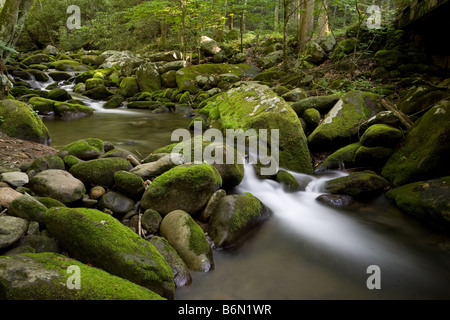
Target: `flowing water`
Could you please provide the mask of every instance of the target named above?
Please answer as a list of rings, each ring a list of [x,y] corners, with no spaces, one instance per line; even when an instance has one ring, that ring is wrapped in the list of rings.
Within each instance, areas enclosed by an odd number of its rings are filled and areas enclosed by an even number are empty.
[[[232,250],[214,250],[215,269],[207,273],[193,273],[193,282],[190,286],[176,289],[175,299],[372,299],[450,299],[450,250],[444,251],[439,244],[450,244],[449,237],[421,224],[417,219],[405,215],[382,196],[369,203],[346,209],[337,209],[326,206],[315,200],[320,193],[323,182],[346,174],[342,172],[331,172],[321,176],[292,173],[306,190],[288,194],[274,181],[257,179],[250,165],[245,167],[245,179],[235,191],[239,193],[251,192],[273,211],[273,217],[254,232],[244,244]],[[75,98],[82,99],[95,110],[93,116],[74,121],[44,119],[53,140],[52,145],[57,148],[81,138],[94,137],[109,141],[117,146],[145,156],[154,149],[169,144],[172,131],[178,128],[186,128],[190,119],[184,118],[183,112],[175,113],[154,114],[144,110],[132,110],[124,108],[108,110],[102,108],[103,102],[95,101],[73,94]],[[373,272],[368,270],[369,266],[378,266],[381,289],[369,289],[367,283]],[[70,91],[73,85],[64,87]]]

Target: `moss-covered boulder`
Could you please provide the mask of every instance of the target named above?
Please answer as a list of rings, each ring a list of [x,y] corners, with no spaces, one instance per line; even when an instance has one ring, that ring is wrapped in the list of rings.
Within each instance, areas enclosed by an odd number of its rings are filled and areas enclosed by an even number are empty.
[[[124,98],[122,95],[117,94],[112,96],[111,96],[108,100],[103,106],[104,109],[113,109],[121,107],[125,99]]]
[[[202,81],[202,77],[212,77],[230,73],[240,77],[243,75],[243,70],[236,65],[226,64],[203,64],[199,65],[195,65],[188,67],[182,68],[177,71],[176,78],[177,86],[180,91],[188,91],[192,94],[198,93],[199,88],[198,83]]]
[[[228,248],[237,245],[246,235],[271,217],[271,212],[267,207],[262,204],[260,200],[248,194],[242,195],[231,195],[221,198],[214,210],[209,220],[209,235],[217,248]]]
[[[114,179],[115,185],[119,193],[136,200],[141,199],[142,196],[145,190],[144,187],[144,180],[139,176],[131,172],[125,171],[118,171],[114,173]]]
[[[0,117],[2,120],[0,123],[0,130],[9,136],[21,139],[37,142],[43,144],[49,144],[51,140],[48,129],[36,113],[26,104],[15,100],[8,99],[4,100],[0,100]]]
[[[44,205],[34,198],[28,195],[29,194],[25,194],[13,200],[10,204],[8,208],[8,213],[13,216],[14,216],[30,221],[37,221],[42,227],[44,220],[44,214],[47,209]]]
[[[30,165],[27,170],[27,173],[31,179],[33,177],[37,174],[43,171],[51,169],[55,169],[64,170],[65,166],[64,162],[59,156],[55,155],[47,155],[45,156],[39,157],[33,160],[33,161]]]
[[[214,264],[212,250],[204,232],[198,224],[193,219],[190,214],[182,210],[174,210],[166,215],[161,222],[160,233],[176,251],[186,264],[189,269],[194,271],[207,272],[214,268]]]
[[[400,65],[405,61],[406,57],[404,54],[398,51],[394,50],[380,50],[376,52],[374,56],[379,66],[380,66],[384,67],[388,69],[392,69],[399,66]]]
[[[442,90],[435,90],[435,87],[429,86],[418,86],[410,89],[407,94],[398,105],[398,109],[404,113],[408,115],[415,115],[425,110],[439,102],[450,97],[450,93],[446,91]]]
[[[358,125],[363,121],[372,117],[382,110],[381,101],[381,97],[375,94],[357,91],[351,91],[343,96],[334,106],[315,130],[309,135],[308,139],[309,147],[315,151],[334,151],[350,143],[355,142],[358,138]]]
[[[110,90],[104,86],[98,86],[100,87],[96,87],[90,90],[86,90],[83,94],[88,97],[95,100],[105,101],[111,96],[115,94]]]
[[[29,186],[38,196],[49,197],[58,200],[65,204],[69,204],[82,199],[86,191],[84,184],[79,179],[74,178],[68,171],[51,169],[43,171],[37,174],[30,180]]]
[[[130,229],[109,215],[93,209],[51,208],[45,212],[45,224],[48,230],[59,242],[62,247],[74,258],[84,263],[93,265],[121,278],[127,279],[151,290],[167,298],[173,298],[174,287],[172,270],[153,245],[140,237]]]
[[[390,190],[385,194],[388,198],[393,200],[400,209],[406,213],[416,217],[427,223],[447,232],[450,232],[450,176],[429,180],[416,182],[408,184]]]
[[[165,88],[177,88],[176,76],[177,70],[170,70],[166,72],[161,74],[160,79],[161,77],[161,86]]]
[[[353,167],[355,162],[354,160],[356,152],[361,146],[360,141],[355,143],[351,144],[341,148],[331,154],[322,162],[317,166],[316,171],[333,170],[339,170],[351,168]]]
[[[203,209],[212,194],[219,189],[222,184],[221,177],[216,168],[206,163],[195,165],[179,165],[157,177],[153,182],[146,190],[141,201],[141,207],[144,209],[153,209],[159,212],[163,216],[174,210],[182,210],[194,215]]]
[[[213,125],[224,131],[227,129],[242,130],[254,129],[258,135],[258,129],[267,129],[267,137],[268,146],[270,146],[271,129],[279,130],[279,165],[289,170],[306,173],[312,173],[312,168],[311,159],[305,135],[299,119],[293,110],[283,99],[279,97],[267,86],[252,82],[240,82],[227,92],[218,95],[214,101],[210,101],[203,109],[209,110],[209,116],[210,120],[214,120]]]
[[[420,181],[430,179],[437,176],[448,175],[450,171],[449,165],[450,161],[449,143],[450,129],[450,101],[444,101],[429,110],[418,120],[414,124],[406,136],[403,144],[389,159],[383,168],[382,175],[397,186],[416,181]]]
[[[46,115],[50,114],[54,112],[54,108],[55,102],[56,101],[40,97],[32,97],[28,102],[28,104],[32,106],[33,110],[37,112],[41,115]]]
[[[121,87],[119,91],[122,96],[127,97],[131,97],[138,93],[139,93],[140,89],[139,88],[138,82],[135,77],[125,77],[121,82],[119,87]]]
[[[279,63],[282,62],[283,56],[283,50],[279,50],[270,53],[263,57],[258,60],[259,66],[263,69],[267,69],[273,67]]]
[[[308,129],[311,128],[312,130],[316,128],[320,122],[321,118],[320,112],[316,109],[312,108],[309,108],[303,113],[302,118],[304,119]]]
[[[146,63],[139,67],[136,71],[136,77],[139,88],[141,92],[150,92],[161,89],[161,79],[157,67],[154,63]]]
[[[369,147],[365,146],[361,146],[356,150],[354,160],[354,165],[358,167],[363,167],[382,168],[386,162],[394,152],[394,149],[386,147],[380,146]]]
[[[52,100],[59,101],[66,101],[72,99],[71,95],[64,89],[60,88],[56,88],[51,90],[50,90],[48,94],[48,98]]]
[[[285,170],[279,170],[275,176],[273,177],[273,181],[274,180],[281,184],[282,187],[285,192],[296,192],[301,190],[301,186],[299,182],[297,180],[292,174]]]
[[[76,103],[76,104],[64,102],[56,102],[54,106],[54,111],[56,116],[60,117],[63,120],[73,120],[82,118],[93,115],[94,111],[91,108],[81,104]]]
[[[0,298],[8,300],[163,300],[164,298],[148,289],[129,281],[110,274],[100,269],[86,265],[78,261],[57,253],[43,252],[0,257]],[[77,283],[72,277],[77,269],[81,279],[79,288],[75,287]]]
[[[114,173],[121,170],[129,171],[133,166],[125,159],[117,157],[112,157],[110,158],[102,158],[85,161],[72,166],[69,172],[76,178],[82,180],[86,187],[95,186],[101,186],[108,187],[113,185],[114,181]]]
[[[368,147],[394,147],[398,145],[403,139],[403,133],[399,129],[383,124],[376,124],[369,127],[363,134],[360,139],[362,145]]]
[[[346,176],[327,181],[324,186],[323,191],[327,193],[348,195],[359,200],[364,200],[376,197],[386,190],[390,185],[388,181],[371,171],[365,171],[363,172],[353,172]]]
[[[76,157],[82,160],[89,160],[97,158],[104,153],[104,143],[101,139],[95,138],[87,138],[83,139],[80,139],[76,141],[72,142],[65,146],[61,148],[58,155],[63,158],[67,155],[71,155]]]
[[[177,251],[172,247],[164,237],[159,236],[155,236],[150,239],[150,241],[161,254],[167,262],[171,267],[173,271],[174,277],[174,282],[176,287],[182,287],[188,285],[192,282],[192,278],[189,269],[186,265],[182,258],[178,255]]]
[[[82,72],[90,70],[90,68],[74,60],[57,60],[52,63],[53,66],[56,70],[61,71],[78,72]]]
[[[23,60],[22,63],[27,66],[29,66],[35,64],[40,64],[51,61],[49,55],[41,53],[39,53],[31,56]]]

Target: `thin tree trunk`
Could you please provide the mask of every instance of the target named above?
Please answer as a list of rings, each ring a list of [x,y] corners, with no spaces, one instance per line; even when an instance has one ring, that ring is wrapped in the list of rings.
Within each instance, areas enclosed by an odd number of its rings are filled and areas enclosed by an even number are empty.
[[[275,4],[274,17],[274,30],[276,33],[279,29],[279,2],[280,1],[276,0]]]
[[[288,12],[288,8],[290,1],[291,0],[283,0],[283,71],[286,72],[288,71],[287,58],[287,25],[289,17]]]
[[[314,0],[303,0],[303,10],[300,30],[298,34],[299,36],[298,43],[299,41],[299,51],[302,52],[308,42],[311,38],[313,33],[314,25]]]
[[[330,32],[329,28],[328,13],[328,5],[327,0],[320,0],[319,7],[318,26],[318,33],[316,37],[321,38],[329,34]]]

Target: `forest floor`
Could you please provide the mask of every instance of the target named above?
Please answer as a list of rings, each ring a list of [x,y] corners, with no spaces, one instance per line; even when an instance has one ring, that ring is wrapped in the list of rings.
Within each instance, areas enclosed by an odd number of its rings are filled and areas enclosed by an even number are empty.
[[[7,169],[18,169],[23,164],[32,161],[36,158],[51,154],[56,154],[58,151],[55,149],[45,145],[38,143],[9,137],[0,131],[0,167],[3,167]]]

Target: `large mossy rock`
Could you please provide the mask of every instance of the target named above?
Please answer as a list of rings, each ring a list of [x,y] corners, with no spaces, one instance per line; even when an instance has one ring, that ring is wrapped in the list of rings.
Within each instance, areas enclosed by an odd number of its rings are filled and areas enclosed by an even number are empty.
[[[61,148],[58,155],[63,158],[67,155],[71,155],[76,157],[82,160],[87,160],[96,159],[104,153],[104,143],[101,139],[93,138],[86,138],[84,139],[80,139],[76,141],[72,142]]]
[[[334,179],[326,182],[323,189],[325,193],[347,195],[359,200],[364,200],[376,197],[386,190],[390,185],[388,181],[371,171],[365,171],[363,172],[352,172],[347,176]]]
[[[53,66],[56,70],[60,71],[79,72],[84,72],[89,70],[90,68],[76,61],[72,60],[56,60],[58,61],[53,62]]]
[[[2,120],[0,123],[0,130],[11,137],[32,141],[48,145],[51,141],[48,129],[36,113],[33,113],[31,108],[27,104],[15,100],[8,99],[4,100],[0,100],[0,117]]]
[[[308,139],[309,147],[315,151],[334,151],[357,140],[358,136],[358,127],[360,123],[374,116],[378,113],[383,110],[381,103],[381,97],[375,94],[357,91],[351,91],[343,96],[328,113],[324,119],[314,131],[309,135]]]
[[[63,170],[52,169],[43,171],[34,176],[30,181],[29,186],[37,195],[44,197],[49,197],[57,200],[65,204],[69,204],[82,199],[86,191],[84,184],[79,180],[75,178],[68,172]]]
[[[450,101],[444,101],[429,110],[429,111],[416,121],[406,136],[403,146],[392,155],[383,168],[382,175],[397,186],[416,181],[427,180],[437,176],[448,175],[450,172],[449,162],[450,163],[449,139],[450,135]]]
[[[136,71],[136,77],[139,88],[141,92],[150,92],[161,89],[161,79],[157,67],[154,63],[145,63],[139,67]]]
[[[205,234],[201,228],[188,213],[182,210],[174,210],[166,215],[161,222],[160,233],[176,251],[186,264],[189,269],[194,271],[207,272],[214,268],[213,253]]]
[[[139,285],[108,273],[100,269],[89,266],[78,261],[56,253],[45,252],[43,253],[34,253],[0,257],[0,299],[13,300],[164,300],[161,296]],[[70,277],[75,273],[75,268],[79,268],[80,276],[80,288],[68,286],[76,284]]]
[[[386,194],[387,197],[395,201],[396,205],[403,211],[408,214],[412,215],[440,229],[450,232],[450,176],[429,180],[416,182],[408,184],[389,190]]]
[[[44,219],[47,230],[58,240],[61,246],[74,258],[84,263],[93,265],[119,277],[126,279],[145,287],[167,298],[173,298],[174,289],[173,274],[170,267],[152,244],[140,237],[130,229],[111,216],[97,210],[80,208],[76,209],[70,208],[52,208],[46,211]]]
[[[243,130],[254,129],[258,135],[258,129],[266,129],[269,137],[272,129],[279,130],[279,165],[284,168],[290,170],[309,174],[313,172],[311,158],[306,139],[302,126],[296,114],[289,105],[272,90],[267,86],[259,84],[255,82],[239,82],[231,89],[226,92],[219,94],[215,100],[209,102],[202,110],[208,110],[209,117],[213,125],[225,132],[226,129]],[[268,145],[270,145],[270,138],[267,138]]]
[[[112,157],[110,158],[102,158],[90,160],[76,164],[72,166],[69,172],[76,178],[82,181],[87,187],[92,186],[102,186],[107,187],[111,186],[114,182],[114,173],[118,171],[129,171],[133,166],[125,159],[118,157]]]
[[[242,195],[231,195],[221,198],[213,211],[209,221],[209,235],[217,248],[228,248],[236,245],[251,231],[260,225],[271,217],[271,212],[267,207],[262,204],[260,200],[249,194]]]
[[[129,76],[131,77],[127,77],[123,78],[120,84],[120,89],[119,91],[122,96],[127,97],[131,97],[135,95],[140,91],[137,79],[135,77]]]
[[[394,147],[398,145],[402,141],[403,137],[403,133],[398,129],[385,124],[374,124],[367,129],[361,137],[360,141],[363,146],[370,147],[380,147],[378,146],[387,147]]]
[[[27,194],[24,194],[14,199],[10,204],[8,208],[8,213],[13,216],[14,216],[30,221],[35,221],[42,225],[44,221],[44,215],[47,209],[48,208],[33,197]]]
[[[188,91],[192,94],[198,93],[199,88],[199,82],[203,85],[208,84],[210,80],[217,85],[218,81],[218,76],[221,74],[233,74],[239,77],[243,75],[244,71],[239,66],[230,64],[203,64],[199,65],[195,65],[188,67],[182,68],[177,71],[176,78],[177,86],[180,91]],[[212,76],[212,80],[208,79]]]
[[[182,210],[191,214],[195,214],[202,210],[213,193],[221,187],[222,183],[221,177],[216,168],[206,163],[201,164],[185,165],[179,165],[157,177],[144,193],[141,202],[142,209],[154,209],[163,216],[174,210]]]

